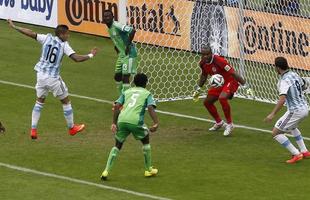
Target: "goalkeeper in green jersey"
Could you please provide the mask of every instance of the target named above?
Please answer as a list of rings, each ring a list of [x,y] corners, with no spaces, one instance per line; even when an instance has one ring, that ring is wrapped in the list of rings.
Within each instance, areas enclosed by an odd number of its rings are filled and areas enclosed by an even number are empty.
[[[136,87],[132,87],[124,92],[115,103],[114,109],[113,120],[111,127],[112,132],[115,134],[115,146],[111,149],[105,169],[102,174],[101,177],[102,180],[106,180],[116,158],[118,154],[121,149],[123,144],[128,136],[132,133],[135,139],[141,141],[143,145],[143,151],[145,167],[145,171],[144,176],[149,177],[156,175],[158,172],[158,170],[152,167],[151,160],[151,147],[149,141],[149,132],[155,132],[158,127],[158,120],[157,116],[155,112],[156,105],[151,93],[147,90],[145,88],[148,80],[146,74],[140,73],[134,76],[134,83]],[[153,121],[153,126],[148,129],[144,123],[144,116],[146,107]],[[119,107],[123,107],[121,111]]]
[[[116,63],[115,75],[114,78],[118,86],[119,94],[130,88],[130,78],[131,74],[136,74],[136,69],[138,64],[137,57],[137,51],[135,46],[132,42],[135,35],[135,30],[130,26],[125,25],[113,20],[115,19],[111,10],[105,10],[103,14],[103,21],[107,26],[109,35],[115,46],[115,49],[118,55]]]

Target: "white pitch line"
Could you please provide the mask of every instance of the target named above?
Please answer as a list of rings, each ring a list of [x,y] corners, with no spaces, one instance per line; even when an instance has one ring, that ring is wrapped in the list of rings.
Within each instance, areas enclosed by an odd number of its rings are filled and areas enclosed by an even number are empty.
[[[159,113],[167,115],[179,117],[181,118],[192,119],[194,120],[207,122],[214,123],[214,120],[198,117],[171,112],[159,110],[155,110]],[[95,98],[79,95],[70,93],[70,96],[76,97],[78,98],[90,100],[104,103],[113,104],[113,101],[106,100]],[[235,124],[233,125],[237,128],[240,128],[248,130],[263,132],[268,133],[272,133],[272,131],[271,130],[261,129],[259,128],[242,125]],[[12,82],[0,80],[0,83],[21,87],[33,89],[36,89],[33,87],[28,85],[20,84]],[[306,140],[310,141],[310,138],[308,137],[303,137],[304,140]],[[287,136],[292,137],[294,136],[290,134],[286,134]]]
[[[92,186],[104,189],[116,191],[131,194],[136,196],[145,197],[150,199],[163,200],[172,200],[168,198],[151,195],[144,193],[137,192],[120,188],[95,183],[82,180],[68,177],[50,173],[48,173],[27,168],[21,167],[0,162],[0,166],[3,167],[15,170],[38,175],[54,178],[63,180],[75,183]]]

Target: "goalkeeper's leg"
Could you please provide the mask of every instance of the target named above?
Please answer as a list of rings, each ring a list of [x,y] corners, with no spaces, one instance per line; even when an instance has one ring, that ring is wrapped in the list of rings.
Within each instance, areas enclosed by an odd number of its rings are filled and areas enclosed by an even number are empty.
[[[221,123],[222,119],[220,117],[214,104],[218,99],[218,97],[213,95],[208,94],[208,95],[204,102],[204,105],[209,112],[212,117],[213,117],[217,124],[220,123]]]

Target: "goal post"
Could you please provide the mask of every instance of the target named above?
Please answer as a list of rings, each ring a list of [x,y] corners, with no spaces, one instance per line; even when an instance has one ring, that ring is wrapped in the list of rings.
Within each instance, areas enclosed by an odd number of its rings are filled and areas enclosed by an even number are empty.
[[[310,67],[310,7],[309,2],[301,0],[284,1],[285,5],[278,0],[269,1],[261,0],[248,1],[244,0],[172,0],[168,1],[162,0],[119,0],[119,19],[123,19],[126,12],[127,22],[136,29],[135,41],[137,45],[139,54],[139,64],[138,71],[146,73],[150,77],[149,87],[157,100],[165,101],[191,98],[193,89],[199,78],[200,72],[198,64],[200,57],[199,53],[202,47],[209,45],[215,53],[228,59],[231,64],[247,81],[254,92],[254,100],[272,103],[278,99],[276,84],[278,77],[274,70],[273,64],[275,57],[280,56],[287,58],[292,69],[304,77],[309,77]],[[251,99],[243,89],[239,89],[236,96]]]

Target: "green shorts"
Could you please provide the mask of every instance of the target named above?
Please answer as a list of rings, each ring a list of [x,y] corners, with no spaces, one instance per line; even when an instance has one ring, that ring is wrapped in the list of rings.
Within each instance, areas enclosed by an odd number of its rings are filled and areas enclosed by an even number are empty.
[[[123,143],[130,134],[131,132],[136,140],[141,140],[146,137],[149,133],[147,127],[145,126],[141,126],[127,123],[121,122],[117,125],[118,130],[116,134],[115,133],[115,137],[119,142]]]
[[[116,62],[116,66],[115,73],[122,73],[123,75],[130,74],[136,74],[137,67],[138,63],[137,57],[131,57],[127,55],[128,56],[122,57],[124,56],[119,56]]]

